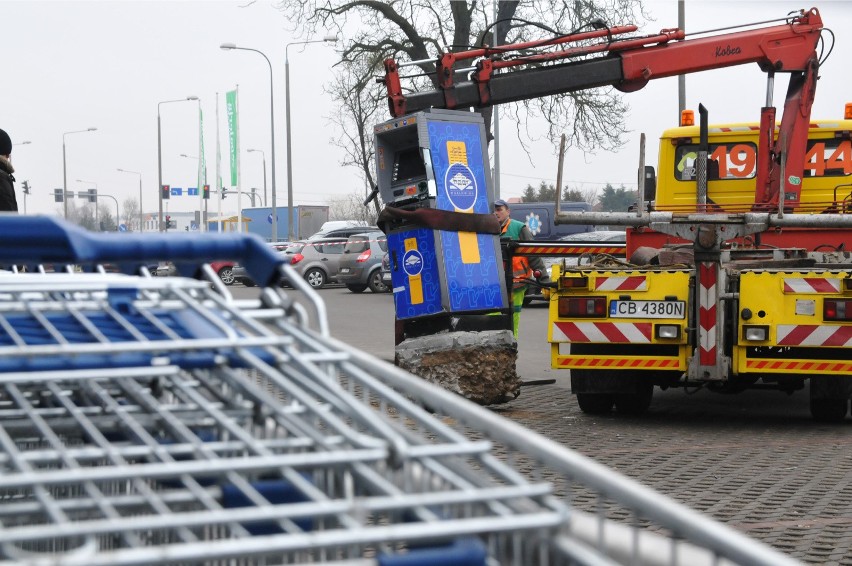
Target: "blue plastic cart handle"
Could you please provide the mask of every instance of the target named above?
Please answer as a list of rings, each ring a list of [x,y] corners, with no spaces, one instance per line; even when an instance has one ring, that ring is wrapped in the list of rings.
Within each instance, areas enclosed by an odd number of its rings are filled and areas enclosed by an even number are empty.
[[[286,261],[259,237],[252,234],[183,233],[179,234],[93,233],[55,217],[0,214],[0,264],[70,264],[113,263],[125,268],[155,261],[172,261],[178,264],[191,264],[197,266],[215,260],[237,261],[246,268],[249,274],[258,285],[269,286],[276,282],[280,274],[279,266]]]

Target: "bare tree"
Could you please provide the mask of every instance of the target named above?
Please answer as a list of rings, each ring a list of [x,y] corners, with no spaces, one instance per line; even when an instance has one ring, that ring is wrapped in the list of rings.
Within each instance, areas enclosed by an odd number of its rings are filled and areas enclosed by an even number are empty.
[[[641,0],[553,0],[499,1],[496,24],[492,17],[492,3],[471,1],[433,2],[426,0],[359,0],[343,1],[313,0],[282,0],[277,4],[297,32],[309,37],[333,31],[345,39],[329,92],[340,104],[339,112],[332,120],[341,127],[336,143],[347,151],[346,164],[357,165],[370,182],[373,156],[371,122],[380,121],[385,92],[372,80],[383,74],[383,61],[388,58],[404,61],[419,61],[420,74],[411,81],[412,89],[436,88],[435,58],[444,51],[461,51],[486,45],[498,45],[537,40],[585,29],[595,21],[642,24],[644,17]],[[565,131],[572,145],[586,152],[612,149],[623,144],[623,115],[629,108],[613,88],[599,88],[524,101],[506,106],[505,114],[515,119],[517,135],[521,141],[534,139],[526,127],[533,119],[542,118],[547,125],[547,135],[553,142]],[[486,108],[486,120],[490,120],[490,110]]]
[[[369,225],[375,225],[377,220],[377,216],[374,209],[363,206],[363,197],[353,193],[332,199],[329,203],[329,220],[354,220],[366,222]]]
[[[124,220],[124,222],[128,228],[139,225],[139,201],[131,196],[122,201],[122,213]],[[141,225],[137,228],[141,231]]]

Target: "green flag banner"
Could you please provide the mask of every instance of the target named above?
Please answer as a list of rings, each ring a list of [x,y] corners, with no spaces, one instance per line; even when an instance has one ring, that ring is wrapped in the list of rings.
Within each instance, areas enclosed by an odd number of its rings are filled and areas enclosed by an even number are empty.
[[[230,160],[231,182],[231,186],[237,186],[238,182],[237,168],[238,144],[238,127],[237,104],[237,90],[226,92],[226,110],[228,122],[230,145]]]

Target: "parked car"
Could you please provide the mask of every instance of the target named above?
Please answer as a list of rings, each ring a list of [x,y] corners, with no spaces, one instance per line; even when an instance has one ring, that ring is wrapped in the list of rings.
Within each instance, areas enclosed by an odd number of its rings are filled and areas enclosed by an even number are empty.
[[[225,285],[232,285],[235,281],[233,273],[233,268],[236,262],[230,261],[217,261],[209,263],[211,267]],[[160,262],[156,271],[156,276],[173,276],[178,275],[175,265],[171,262]]]
[[[598,244],[604,244],[609,243],[617,245],[624,245],[626,241],[626,231],[604,230],[595,231],[572,234],[559,238],[558,241],[565,242],[572,242]],[[534,285],[530,285],[525,296],[524,303],[528,304],[533,301],[548,301],[550,296],[549,289],[544,289]],[[577,255],[572,257],[546,257],[542,259],[546,269],[547,274],[550,275],[552,266],[563,261],[568,265],[577,265],[580,259]]]
[[[381,264],[381,279],[387,288],[388,293],[393,291],[392,278],[390,263],[390,253],[385,253],[382,259]]]
[[[340,227],[318,232],[310,236],[307,240],[312,240],[336,237],[340,237],[347,238],[353,235],[379,230],[377,226],[348,226],[344,227]]]
[[[304,240],[290,243],[281,253],[286,256],[290,264],[313,288],[318,289],[336,280],[339,259],[347,242],[347,238],[330,238],[311,241]],[[255,285],[242,266],[235,266],[235,277],[242,283],[247,286]]]
[[[369,287],[372,292],[386,292],[387,286],[383,283],[381,273],[381,263],[383,256],[388,252],[387,239],[384,233],[380,231],[371,231],[350,236],[345,246],[339,265],[338,281],[345,284],[350,291],[360,293]]]

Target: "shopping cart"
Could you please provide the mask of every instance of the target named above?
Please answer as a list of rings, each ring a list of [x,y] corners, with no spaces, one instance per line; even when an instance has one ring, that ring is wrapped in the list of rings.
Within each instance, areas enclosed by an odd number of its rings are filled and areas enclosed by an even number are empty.
[[[710,564],[729,563],[780,565],[796,562],[520,426],[332,338],[319,296],[258,239],[247,236],[202,235],[101,237],[44,217],[1,217],[0,261],[7,264],[54,264],[58,272],[0,274],[0,564],[275,564],[318,563],[404,565],[423,564]],[[264,288],[256,300],[236,300],[201,261],[237,259]],[[185,272],[207,278],[160,278],[79,270],[73,266],[111,262],[129,273],[154,259],[172,260]],[[299,291],[301,303],[275,285],[284,277]]]

